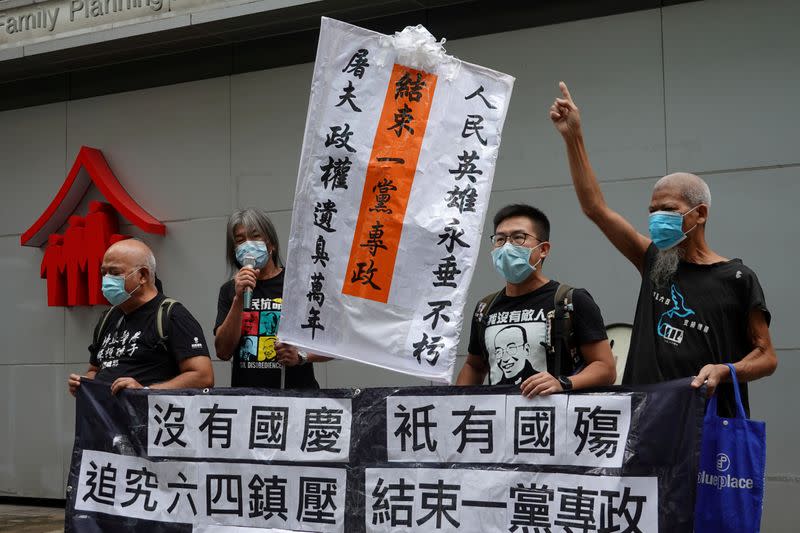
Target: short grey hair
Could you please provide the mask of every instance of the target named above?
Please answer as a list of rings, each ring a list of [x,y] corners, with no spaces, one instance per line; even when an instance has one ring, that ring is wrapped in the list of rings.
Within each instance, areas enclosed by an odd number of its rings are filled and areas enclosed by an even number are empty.
[[[149,281],[153,283],[155,282],[156,274],[156,260],[154,255],[151,250],[147,255],[146,260],[146,264],[144,265],[148,268],[149,274]]]
[[[709,186],[703,179],[696,175],[682,172],[667,175],[658,180],[654,186],[654,190],[667,186],[675,186],[679,188],[682,197],[691,208],[695,207],[701,204],[704,204],[710,207],[711,203],[711,195]]]
[[[149,270],[148,282],[155,283],[156,275],[156,260],[154,255],[152,251],[147,244],[141,239],[137,237],[132,237],[131,240],[136,241],[142,243],[146,247],[146,251],[141,259],[143,262],[139,265],[137,265],[138,268],[145,267]]]
[[[236,258],[235,230],[237,226],[242,226],[248,234],[255,232],[259,233],[265,240],[268,246],[272,245],[274,249],[270,254],[270,259],[272,259],[277,267],[284,267],[280,255],[280,248],[278,236],[274,226],[266,213],[262,210],[254,208],[247,208],[234,211],[229,218],[226,231],[226,259],[232,272],[238,271],[240,267]]]

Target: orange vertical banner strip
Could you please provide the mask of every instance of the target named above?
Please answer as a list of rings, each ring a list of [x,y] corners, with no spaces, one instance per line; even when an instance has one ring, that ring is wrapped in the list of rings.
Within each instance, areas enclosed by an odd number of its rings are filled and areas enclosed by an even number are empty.
[[[342,292],[349,295],[386,303],[389,295],[406,212],[437,81],[436,75],[395,64],[393,68],[379,121],[367,170],[364,188]]]

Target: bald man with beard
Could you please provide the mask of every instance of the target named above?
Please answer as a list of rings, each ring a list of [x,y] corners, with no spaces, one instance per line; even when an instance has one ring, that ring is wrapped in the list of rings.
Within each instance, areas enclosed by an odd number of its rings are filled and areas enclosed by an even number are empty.
[[[104,295],[113,305],[95,342],[90,347],[90,365],[85,378],[107,383],[114,395],[125,389],[150,388],[157,389],[202,388],[213,386],[214,378],[208,348],[200,325],[180,302],[164,304],[162,313],[166,313],[164,340],[157,332],[157,314],[166,298],[155,286],[156,261],[150,248],[141,241],[130,239],[118,242],[109,247],[104,256],[101,268]],[[71,374],[68,379],[68,390],[74,396],[80,385],[81,375]]]
[[[692,387],[697,388],[707,383],[709,397],[717,390],[720,416],[732,417],[735,412],[735,397],[729,369],[724,363],[734,363],[743,402],[749,416],[749,406],[746,383],[773,374],[778,364],[768,328],[770,317],[761,286],[755,274],[738,259],[726,259],[710,248],[705,233],[711,202],[710,188],[700,177],[687,173],[677,173],[664,176],[655,184],[650,202],[650,238],[638,233],[630,223],[606,204],[584,146],[580,114],[565,84],[560,82],[561,98],[556,98],[549,111],[550,119],[565,141],[571,175],[582,210],[599,228],[611,242],[640,272],[642,279],[623,384],[646,384],[693,376]]]

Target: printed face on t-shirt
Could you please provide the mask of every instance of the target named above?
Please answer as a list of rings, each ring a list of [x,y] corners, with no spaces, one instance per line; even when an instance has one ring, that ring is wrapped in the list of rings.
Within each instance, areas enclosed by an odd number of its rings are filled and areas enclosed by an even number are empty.
[[[546,329],[545,314],[540,310],[527,309],[522,311],[492,313],[485,334],[486,347],[490,357],[490,380],[491,384],[508,383],[519,383],[522,377],[526,377],[536,371],[546,370],[546,353],[540,343],[546,339]]]
[[[259,331],[259,313],[252,311],[246,311],[242,313],[242,333],[246,335],[258,335]]]
[[[505,327],[499,331],[495,337],[495,355],[496,363],[506,379],[510,379],[519,374],[523,369],[530,355],[530,346],[527,340],[527,334],[524,328],[518,325],[511,325]]]
[[[242,331],[243,339],[240,350],[239,365],[243,368],[256,368],[263,369],[280,368],[281,364],[277,363],[275,346],[277,332],[280,319],[282,298],[253,298],[250,311],[243,312],[242,321]]]
[[[261,313],[259,325],[259,335],[270,336],[274,336],[277,334],[280,312],[272,312],[262,311]]]
[[[246,336],[244,339],[241,350],[241,358],[245,360],[255,360],[257,354],[258,336]]]

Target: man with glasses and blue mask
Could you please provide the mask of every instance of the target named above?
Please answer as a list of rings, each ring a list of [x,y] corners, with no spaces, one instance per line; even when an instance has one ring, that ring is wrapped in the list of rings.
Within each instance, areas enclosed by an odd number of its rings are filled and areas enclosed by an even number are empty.
[[[616,376],[613,358],[600,311],[588,292],[582,289],[572,289],[544,276],[541,267],[550,250],[548,218],[541,211],[529,205],[517,204],[504,207],[495,215],[491,257],[496,270],[507,281],[504,289],[483,299],[476,307],[472,322],[468,358],[457,379],[457,385],[481,385],[488,375],[490,385],[513,384],[527,397],[612,384]],[[569,342],[560,347],[552,334],[557,301],[571,293],[569,314],[571,325],[568,329]]]
[[[593,221],[612,243],[640,272],[642,279],[623,384],[646,384],[693,376],[692,386],[698,388],[706,382],[709,396],[719,391],[719,416],[729,417],[735,414],[735,397],[727,363],[734,364],[745,409],[749,411],[746,382],[772,374],[777,366],[777,358],[771,342],[768,326],[770,319],[762,289],[754,272],[737,259],[728,260],[712,250],[706,240],[705,231],[711,200],[709,187],[700,177],[686,173],[670,174],[658,180],[654,187],[649,208],[649,238],[637,232],[631,224],[606,204],[584,146],[580,114],[565,84],[560,82],[562,97],[556,99],[550,109],[550,118],[565,141],[572,179],[583,211]]]
[[[93,343],[90,347],[90,366],[85,378],[108,383],[114,395],[125,389],[153,388],[157,389],[202,388],[214,386],[214,376],[208,348],[200,325],[184,306],[160,293],[155,286],[156,263],[152,252],[146,244],[134,239],[126,239],[111,245],[104,255],[101,267],[103,296],[114,306],[103,314],[95,330]],[[74,396],[80,385],[81,375],[71,374],[68,379],[68,389]]]

